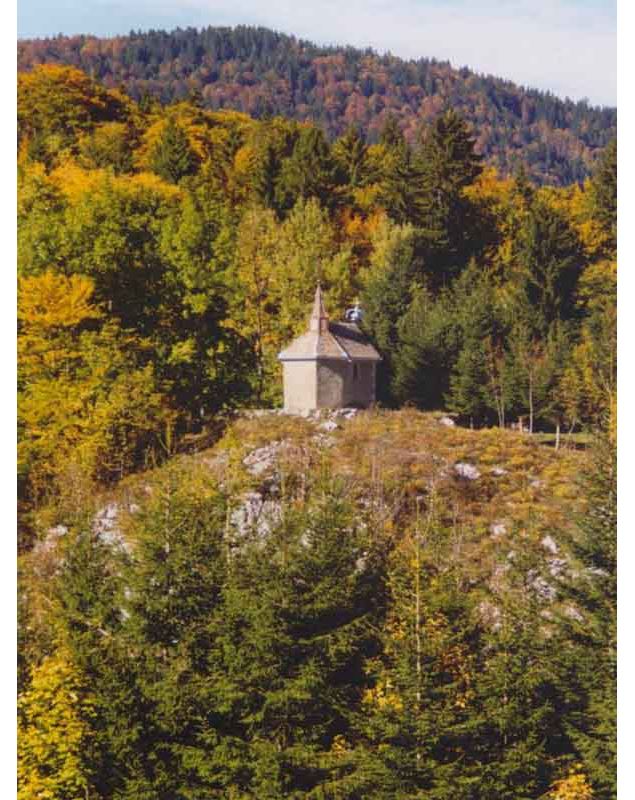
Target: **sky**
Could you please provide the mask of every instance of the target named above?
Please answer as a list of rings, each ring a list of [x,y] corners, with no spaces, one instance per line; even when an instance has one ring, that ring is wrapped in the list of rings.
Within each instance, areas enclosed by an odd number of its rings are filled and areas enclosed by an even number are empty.
[[[18,0],[18,37],[24,38],[83,33],[108,36],[140,29],[248,24],[265,26],[321,44],[368,46],[406,58],[432,57],[494,75],[577,100],[585,98],[595,105],[617,105],[616,31],[617,17],[615,0],[53,0]]]

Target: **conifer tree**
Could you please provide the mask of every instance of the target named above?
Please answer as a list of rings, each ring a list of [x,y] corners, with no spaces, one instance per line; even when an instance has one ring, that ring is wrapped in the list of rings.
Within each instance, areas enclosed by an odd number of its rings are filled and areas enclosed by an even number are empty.
[[[299,199],[317,198],[322,206],[328,208],[334,205],[334,189],[336,182],[336,165],[328,142],[321,129],[311,126],[302,130],[295,144],[292,155],[284,161],[276,188],[276,196],[281,206],[286,209],[292,208]]]
[[[583,257],[578,238],[562,215],[540,199],[535,199],[521,235],[521,247],[518,255],[520,272],[520,282],[527,300],[538,316],[538,328],[544,336],[554,321],[571,318],[574,310],[574,294],[583,265]]]
[[[187,134],[180,124],[170,116],[163,130],[160,138],[151,154],[150,159],[152,170],[165,180],[171,183],[177,183],[186,176],[193,174],[196,166],[196,158],[189,141]]]
[[[374,171],[378,178],[378,198],[379,202],[391,219],[400,224],[404,224],[412,221],[413,211],[412,188],[411,184],[412,176],[411,151],[400,128],[396,119],[393,115],[389,115],[382,129],[377,153],[374,162]]]
[[[448,295],[444,293],[435,299],[429,290],[422,288],[415,291],[412,303],[398,324],[399,345],[394,357],[393,391],[396,398],[400,403],[411,402],[422,408],[439,408],[443,406],[444,398],[449,389],[450,364],[454,363],[456,357],[457,339],[459,334],[458,327]]]
[[[591,188],[594,216],[601,224],[607,236],[607,257],[615,257],[617,249],[617,139],[613,139],[606,147],[595,170],[591,182]]]
[[[412,293],[419,265],[415,257],[415,232],[411,225],[399,226],[385,219],[374,233],[370,267],[363,277],[364,287],[362,302],[365,311],[364,326],[371,335],[383,358],[378,370],[378,397],[385,402],[391,398],[390,390],[393,371],[393,360],[398,349],[398,325],[406,313],[412,300]]]
[[[594,790],[594,796],[604,800],[613,800],[617,795],[616,765],[617,751],[616,733],[617,711],[616,683],[617,675],[617,557],[616,500],[617,484],[615,443],[605,429],[598,434],[592,458],[586,473],[583,487],[589,507],[576,521],[576,527],[567,538],[570,566],[561,583],[564,612],[560,619],[560,653],[556,663],[566,703],[564,713],[568,733],[581,756]]]
[[[351,125],[335,143],[333,147],[333,156],[341,173],[342,181],[347,187],[348,192],[363,185],[368,178],[367,147],[365,140],[357,127]]]
[[[321,796],[341,771],[335,751],[349,736],[351,710],[358,704],[365,685],[363,658],[375,649],[372,623],[382,600],[376,549],[367,531],[357,524],[339,486],[318,486],[315,500],[306,508],[285,508],[283,520],[263,539],[256,531],[245,541],[238,540],[231,566],[231,578],[225,594],[225,618],[218,645],[224,657],[216,690],[246,748],[241,774],[233,774],[245,796],[264,798]]]
[[[134,756],[125,769],[124,797],[194,798],[214,786],[214,759],[210,757],[211,743],[217,740],[221,719],[222,698],[214,694],[212,677],[218,670],[214,658],[214,642],[219,623],[219,611],[227,561],[224,539],[226,516],[223,500],[204,478],[172,466],[167,468],[151,500],[131,521],[126,531],[132,550],[122,574],[125,592],[121,601],[125,614],[121,637],[129,657],[128,663],[138,698],[128,719],[130,729],[143,735],[134,745]]]
[[[436,491],[432,489],[427,495],[416,498],[417,509],[408,530],[391,555],[388,574],[389,602],[386,622],[382,628],[382,653],[367,666],[374,683],[365,694],[362,712],[357,719],[359,741],[362,745],[348,783],[350,797],[389,798],[411,798],[423,796],[440,800],[477,797],[478,761],[473,758],[480,719],[473,703],[475,674],[481,630],[458,565],[452,556],[448,545],[451,540]]]
[[[469,132],[465,123],[454,111],[450,110],[439,116],[424,134],[420,148],[416,151],[413,161],[415,195],[414,199],[415,223],[421,230],[427,249],[433,257],[428,265],[428,269],[433,269],[439,279],[450,277],[467,261],[471,246],[469,240],[470,230],[473,226],[471,203],[464,197],[463,190],[475,181],[482,171],[481,158],[475,151],[475,142]]]

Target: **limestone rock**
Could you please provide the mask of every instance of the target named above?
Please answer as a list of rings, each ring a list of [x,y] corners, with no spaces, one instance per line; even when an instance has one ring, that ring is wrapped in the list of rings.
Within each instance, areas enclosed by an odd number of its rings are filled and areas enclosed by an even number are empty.
[[[475,480],[481,477],[481,473],[474,465],[467,463],[460,462],[454,465],[454,472],[460,477],[469,480]]]
[[[274,466],[278,454],[283,444],[281,441],[274,441],[269,444],[254,450],[243,459],[243,463],[247,470],[250,474],[257,477],[262,476]]]
[[[253,529],[261,536],[266,536],[281,519],[281,507],[279,503],[271,499],[267,499],[259,492],[248,492],[243,496],[241,505],[232,512],[231,521],[236,531],[241,537]]]

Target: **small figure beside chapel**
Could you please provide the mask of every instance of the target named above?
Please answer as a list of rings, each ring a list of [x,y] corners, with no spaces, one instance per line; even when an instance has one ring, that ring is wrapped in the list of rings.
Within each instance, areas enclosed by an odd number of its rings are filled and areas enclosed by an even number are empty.
[[[316,409],[350,407],[367,408],[375,402],[376,392],[376,365],[382,358],[358,326],[361,316],[359,305],[347,312],[346,321],[331,323],[324,308],[321,289],[318,284],[308,331],[294,340],[277,357],[283,363],[284,377],[284,409],[292,414]]]

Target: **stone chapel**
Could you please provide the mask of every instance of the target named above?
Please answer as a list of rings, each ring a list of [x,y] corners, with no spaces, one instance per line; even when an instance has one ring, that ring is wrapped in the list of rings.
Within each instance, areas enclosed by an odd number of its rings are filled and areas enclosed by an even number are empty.
[[[321,289],[318,284],[308,331],[291,342],[278,356],[283,365],[284,385],[284,406],[286,411],[294,413],[324,408],[358,407],[367,408],[375,402],[376,384],[376,365],[382,358],[357,325],[361,315],[358,307],[348,314],[346,321],[331,323],[324,308]]]

